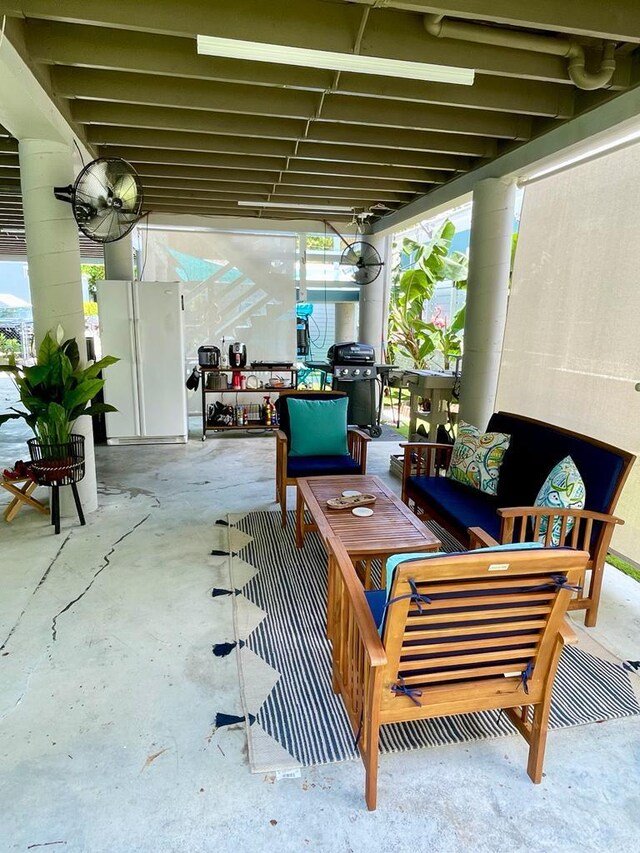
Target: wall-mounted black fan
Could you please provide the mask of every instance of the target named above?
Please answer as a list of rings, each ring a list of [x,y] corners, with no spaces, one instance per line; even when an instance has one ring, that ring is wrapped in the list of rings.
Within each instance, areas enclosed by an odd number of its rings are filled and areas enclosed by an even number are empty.
[[[379,254],[375,247],[369,243],[360,241],[348,244],[342,254],[340,261],[341,266],[350,267],[353,281],[359,285],[368,285],[379,276],[383,263]]]
[[[54,187],[54,194],[57,199],[70,203],[79,228],[89,238],[100,243],[116,242],[130,232],[142,214],[143,192],[140,179],[134,168],[126,161],[120,158],[99,158],[86,165],[78,175],[74,184],[66,187]]]

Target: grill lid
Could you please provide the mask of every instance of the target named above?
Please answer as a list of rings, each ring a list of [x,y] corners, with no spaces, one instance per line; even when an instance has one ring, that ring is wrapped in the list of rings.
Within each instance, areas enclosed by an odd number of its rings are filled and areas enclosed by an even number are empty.
[[[328,360],[332,364],[356,364],[363,365],[375,363],[375,352],[374,347],[366,343],[348,342],[343,342],[335,344],[329,348],[327,355]]]

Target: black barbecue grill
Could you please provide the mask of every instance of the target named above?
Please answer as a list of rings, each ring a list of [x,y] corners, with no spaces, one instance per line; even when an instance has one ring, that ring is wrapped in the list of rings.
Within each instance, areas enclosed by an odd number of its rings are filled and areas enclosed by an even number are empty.
[[[348,409],[348,423],[368,430],[373,438],[381,436],[380,416],[382,397],[382,384],[392,365],[376,364],[374,347],[368,344],[353,342],[342,342],[335,344],[328,349],[326,362],[305,361],[305,365],[309,368],[319,370],[332,375],[332,389],[346,393],[349,400]]]

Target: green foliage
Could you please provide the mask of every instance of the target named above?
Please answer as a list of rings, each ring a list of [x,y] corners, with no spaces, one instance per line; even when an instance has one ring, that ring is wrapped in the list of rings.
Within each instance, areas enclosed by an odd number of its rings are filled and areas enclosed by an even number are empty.
[[[626,561],[608,552],[606,559],[606,562],[610,564],[623,573],[634,579],[636,581],[640,582],[640,571],[635,567]]]
[[[20,342],[14,338],[11,338],[0,332],[0,356],[17,356],[21,350]]]
[[[89,293],[95,300],[96,294],[96,281],[105,279],[105,270],[104,265],[92,264],[81,264],[81,274],[87,276]]]
[[[20,395],[20,402],[26,411],[15,409],[10,414],[0,415],[0,425],[11,419],[23,418],[41,442],[59,444],[68,442],[75,422],[80,415],[89,415],[118,410],[107,404],[89,404],[103,387],[105,380],[96,378],[99,372],[119,360],[112,356],[107,356],[86,368],[81,368],[78,346],[74,339],[63,340],[63,330],[59,327],[56,339],[48,332],[39,347],[36,364],[32,366],[17,367],[13,358],[9,365],[0,369],[11,373]]]
[[[464,308],[459,311],[449,327],[424,320],[425,305],[433,296],[437,282],[452,281],[455,287],[460,289],[466,287],[468,262],[467,256],[459,252],[451,252],[451,244],[456,228],[450,220],[446,220],[430,240],[423,244],[407,238],[403,238],[399,262],[393,270],[388,335],[391,362],[399,355],[410,359],[415,368],[426,369],[429,356],[435,351],[441,352],[448,370],[450,358],[460,354],[461,348],[460,332],[464,324]],[[411,266],[403,271],[401,267],[408,259]]]
[[[325,249],[329,250],[333,249],[334,242],[334,238],[330,236],[312,235],[306,235],[306,249]]]

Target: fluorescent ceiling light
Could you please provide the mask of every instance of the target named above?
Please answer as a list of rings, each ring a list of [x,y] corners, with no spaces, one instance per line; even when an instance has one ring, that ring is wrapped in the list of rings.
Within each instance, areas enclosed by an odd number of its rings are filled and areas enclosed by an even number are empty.
[[[263,201],[248,201],[242,200],[237,202],[239,206],[254,208],[258,207],[309,210],[335,211],[338,212],[352,212],[353,208],[349,206],[340,206],[317,204],[275,202]]]
[[[273,44],[254,42],[201,35],[197,35],[197,53],[205,55],[314,68],[405,78],[425,81],[450,83],[464,85],[473,85],[475,70],[464,68],[345,53],[316,50]]]

